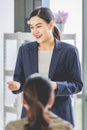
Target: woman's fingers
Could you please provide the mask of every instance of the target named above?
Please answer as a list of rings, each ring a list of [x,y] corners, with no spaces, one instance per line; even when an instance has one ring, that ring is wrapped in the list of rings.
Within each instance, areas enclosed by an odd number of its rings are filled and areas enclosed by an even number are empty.
[[[7,81],[8,88],[13,91],[18,90],[20,87],[20,83],[15,81],[9,81],[8,83]]]

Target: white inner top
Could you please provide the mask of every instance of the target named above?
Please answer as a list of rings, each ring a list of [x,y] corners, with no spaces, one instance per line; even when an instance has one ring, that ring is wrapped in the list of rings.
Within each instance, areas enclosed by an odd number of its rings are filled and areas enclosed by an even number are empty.
[[[44,50],[46,51],[40,50],[38,52],[38,61],[39,65],[38,63],[38,68],[39,74],[40,72],[43,76],[48,77],[49,69],[52,55],[53,50],[46,50],[48,51]]]

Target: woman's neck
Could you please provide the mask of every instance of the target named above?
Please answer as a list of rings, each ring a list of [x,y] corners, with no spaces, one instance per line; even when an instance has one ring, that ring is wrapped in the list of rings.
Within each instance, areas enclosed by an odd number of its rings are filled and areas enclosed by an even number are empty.
[[[53,50],[54,46],[54,39],[50,39],[49,41],[43,43],[39,43],[38,50]]]

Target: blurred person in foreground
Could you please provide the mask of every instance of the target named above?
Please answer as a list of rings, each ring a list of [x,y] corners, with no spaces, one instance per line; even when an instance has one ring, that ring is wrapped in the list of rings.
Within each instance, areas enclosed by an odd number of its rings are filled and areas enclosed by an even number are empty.
[[[13,121],[7,124],[7,127],[6,125],[5,130],[73,130],[73,128],[71,124],[67,121],[64,120],[53,113],[49,110],[52,105],[53,105],[55,97],[54,92],[54,91],[50,82],[50,80],[42,76],[38,73],[34,73],[36,74],[33,74],[26,80],[23,91],[23,104],[25,108],[27,111],[27,117],[23,118],[19,120]]]

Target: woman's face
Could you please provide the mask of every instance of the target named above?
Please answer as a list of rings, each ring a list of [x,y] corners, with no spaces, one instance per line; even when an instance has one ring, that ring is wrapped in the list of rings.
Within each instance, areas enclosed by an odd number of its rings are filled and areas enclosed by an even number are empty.
[[[52,21],[49,23],[47,23],[42,19],[37,16],[35,16],[31,18],[29,22],[30,24],[31,33],[33,34],[36,39],[38,43],[42,43],[46,42],[51,39],[53,35],[52,32],[54,24],[54,22]]]

